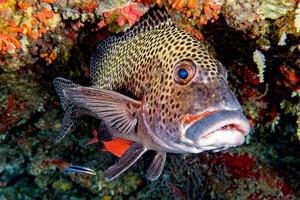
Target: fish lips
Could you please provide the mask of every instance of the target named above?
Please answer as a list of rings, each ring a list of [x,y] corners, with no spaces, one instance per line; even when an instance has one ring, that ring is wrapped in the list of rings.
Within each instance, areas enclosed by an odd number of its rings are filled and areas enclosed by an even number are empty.
[[[185,137],[191,141],[192,141],[198,146],[208,150],[232,147],[238,146],[244,143],[246,137],[250,131],[250,125],[247,119],[240,110],[221,110],[223,111],[212,112],[204,117],[186,126]]]

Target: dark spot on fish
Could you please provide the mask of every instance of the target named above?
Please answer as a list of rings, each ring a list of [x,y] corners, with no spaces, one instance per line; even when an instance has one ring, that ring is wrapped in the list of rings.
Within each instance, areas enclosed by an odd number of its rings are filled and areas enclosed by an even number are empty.
[[[165,76],[161,76],[161,78],[160,82],[163,83],[164,77]]]
[[[169,111],[168,107],[166,107],[165,110],[166,113],[170,112]]]
[[[177,118],[177,113],[175,111],[173,114],[174,119],[175,118]]]

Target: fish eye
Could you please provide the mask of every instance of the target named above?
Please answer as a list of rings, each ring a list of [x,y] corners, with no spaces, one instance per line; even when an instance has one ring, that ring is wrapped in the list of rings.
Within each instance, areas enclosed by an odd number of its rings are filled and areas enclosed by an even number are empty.
[[[185,69],[180,69],[178,72],[178,76],[182,79],[186,79],[188,76],[189,75],[187,70]]]
[[[184,60],[177,63],[174,68],[173,75],[176,82],[182,85],[186,84],[194,77],[195,73],[195,65],[192,61],[186,60]]]

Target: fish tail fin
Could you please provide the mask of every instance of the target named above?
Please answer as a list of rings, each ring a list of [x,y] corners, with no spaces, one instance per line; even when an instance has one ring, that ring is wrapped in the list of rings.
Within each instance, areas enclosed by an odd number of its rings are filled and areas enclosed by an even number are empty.
[[[78,118],[80,117],[80,110],[78,107],[65,97],[64,90],[65,89],[70,88],[79,87],[79,85],[72,82],[72,81],[59,77],[58,77],[54,79],[53,84],[57,93],[59,97],[60,101],[62,107],[65,112],[62,122],[62,125],[60,130],[57,136],[56,135],[55,144],[56,144],[62,140],[65,136],[67,134],[68,134]]]

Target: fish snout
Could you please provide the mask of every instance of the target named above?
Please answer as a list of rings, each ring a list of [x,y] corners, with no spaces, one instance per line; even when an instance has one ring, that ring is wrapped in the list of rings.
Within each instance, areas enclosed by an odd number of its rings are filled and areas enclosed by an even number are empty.
[[[183,120],[184,134],[185,138],[191,141],[196,145],[200,147],[208,150],[232,147],[238,146],[244,143],[245,137],[249,134],[250,130],[250,126],[249,122],[242,112],[238,109],[239,110],[218,110],[210,112],[206,112],[193,116],[189,116],[189,120]],[[196,120],[190,120],[191,118]]]
[[[220,91],[219,92],[220,98],[219,102],[217,102],[215,103],[219,105],[216,106],[221,108],[219,109],[226,110],[237,110],[242,112],[242,107],[241,105],[229,87],[230,86],[226,83],[223,83],[221,87],[223,88],[218,90]]]

